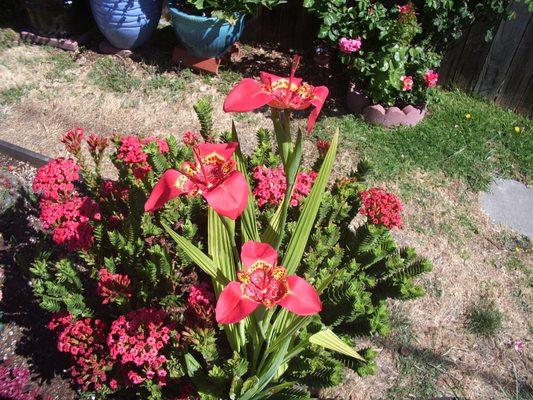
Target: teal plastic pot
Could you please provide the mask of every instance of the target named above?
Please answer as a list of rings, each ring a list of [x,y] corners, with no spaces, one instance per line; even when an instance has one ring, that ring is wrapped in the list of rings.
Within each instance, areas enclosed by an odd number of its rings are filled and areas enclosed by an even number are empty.
[[[186,13],[173,6],[173,1],[169,1],[169,10],[171,14],[173,27],[178,38],[182,44],[190,54],[203,58],[215,58],[219,57],[239,39],[243,32],[245,24],[245,16],[242,12],[238,15],[236,23],[232,24],[225,20],[214,17],[208,17],[192,15]]]

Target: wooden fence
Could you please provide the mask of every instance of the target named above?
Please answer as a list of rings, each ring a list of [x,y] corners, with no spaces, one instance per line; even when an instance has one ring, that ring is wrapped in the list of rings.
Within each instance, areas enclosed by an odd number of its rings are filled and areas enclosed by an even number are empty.
[[[478,93],[504,107],[509,108],[529,116],[533,116],[533,17],[524,3],[512,2],[509,7],[514,13],[514,18],[502,21],[490,43],[485,41],[486,24],[482,21],[476,21],[450,49],[445,56],[440,71],[440,83],[445,86],[456,86],[466,91]],[[316,36],[320,23],[302,7],[302,0],[290,0],[287,4],[272,10],[260,10],[250,23],[245,36],[249,39],[263,42],[277,42],[282,49],[294,48],[301,50],[310,50],[316,41]]]

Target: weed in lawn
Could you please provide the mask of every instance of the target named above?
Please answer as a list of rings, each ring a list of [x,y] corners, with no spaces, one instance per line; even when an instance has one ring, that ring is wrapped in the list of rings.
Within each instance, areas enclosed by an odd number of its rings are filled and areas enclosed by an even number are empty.
[[[220,72],[220,73],[218,78],[214,80],[214,84],[220,94],[226,96],[229,92],[240,79],[242,79],[242,75],[234,71],[228,70],[224,70]]]
[[[61,50],[54,49],[50,49],[48,59],[47,57],[47,62],[51,63],[52,67],[46,74],[46,78],[53,80],[59,80],[67,82],[73,82],[76,78],[76,74],[72,74],[68,73],[73,69],[76,68],[76,62],[70,53],[65,52]]]
[[[408,175],[418,168],[428,172],[443,171],[447,177],[459,178],[468,184],[474,190],[484,189],[495,174],[520,180],[531,185],[533,177],[533,164],[530,159],[533,152],[533,141],[530,136],[533,129],[532,120],[501,109],[484,101],[456,91],[441,93],[442,101],[432,106],[426,119],[417,126],[408,128],[404,127],[389,129],[367,125],[362,119],[351,116],[322,118],[315,131],[317,135],[324,136],[336,127],[340,127],[346,139],[350,140],[359,153],[365,155],[374,165],[374,177],[379,180],[391,180],[402,174]],[[473,115],[472,120],[466,120],[464,116],[467,111]],[[513,128],[518,125],[525,128],[517,134]]]
[[[484,298],[473,304],[467,309],[467,326],[470,332],[485,337],[493,337],[502,329],[502,314],[496,305],[492,300]]]
[[[137,88],[139,88],[141,84],[141,80],[132,74],[121,60],[105,56],[107,57],[102,57],[95,61],[89,74],[90,79],[92,80],[94,84],[102,89],[118,93],[125,93],[130,92]]]
[[[189,82],[179,76],[178,77],[166,75],[155,75],[150,77],[146,84],[146,88],[149,93],[157,93],[162,95],[165,99],[170,101],[175,100],[178,96],[182,95],[187,88]]]
[[[12,105],[20,101],[24,95],[30,91],[34,87],[31,85],[23,85],[19,86],[10,88],[0,91],[0,105]]]

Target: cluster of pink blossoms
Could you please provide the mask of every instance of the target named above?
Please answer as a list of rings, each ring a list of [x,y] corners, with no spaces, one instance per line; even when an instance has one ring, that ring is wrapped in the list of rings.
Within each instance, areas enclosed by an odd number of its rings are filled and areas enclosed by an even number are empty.
[[[190,131],[187,131],[183,133],[183,135],[182,139],[184,144],[191,147],[197,145],[200,141],[200,135],[194,132]]]
[[[144,179],[146,175],[151,169],[150,165],[148,163],[148,155],[143,151],[143,146],[155,141],[159,147],[159,151],[164,154],[170,151],[166,140],[153,137],[142,139],[134,135],[128,135],[120,138],[119,145],[117,151],[117,159],[122,161],[131,167],[134,176],[138,179]]]
[[[171,335],[174,335],[175,339],[179,340],[179,336],[173,331],[174,327],[166,323],[167,314],[163,311],[152,308],[142,308],[121,316],[113,322],[107,340],[110,357],[123,367],[128,385],[136,385],[148,380],[155,380],[161,386],[165,385],[167,373],[164,367],[167,360],[165,356],[161,354],[161,350],[171,341]]]
[[[414,14],[416,11],[415,7],[413,3],[409,2],[410,3],[401,6],[399,5],[396,6],[400,14]]]
[[[360,50],[362,43],[362,41],[360,37],[354,39],[350,39],[344,37],[339,40],[339,48],[341,52],[349,54]]]
[[[325,157],[328,151],[331,144],[328,140],[322,139],[318,139],[315,144],[321,158]]]
[[[260,207],[266,204],[275,205],[281,204],[286,191],[286,180],[284,171],[282,167],[270,168],[263,166],[256,166],[253,171],[253,176],[256,182],[256,186],[253,193]],[[302,172],[298,174],[295,184],[294,190],[290,202],[291,207],[300,205],[303,198],[309,194],[314,181],[318,175],[314,170],[309,172]]]
[[[403,209],[403,205],[397,196],[381,188],[371,188],[361,193],[362,201],[362,205],[359,213],[368,217],[374,225],[382,225],[389,229],[396,227],[401,228],[402,226],[402,217],[401,213]]]
[[[66,197],[70,197],[75,188],[74,184],[79,178],[79,167],[73,159],[67,159],[60,157],[53,160],[38,169],[33,182],[33,190],[41,194],[42,199],[58,201]]]
[[[70,354],[75,364],[71,368],[71,375],[76,383],[83,387],[86,391],[92,384],[95,389],[100,389],[106,382],[108,378],[106,371],[110,370],[112,366],[111,362],[107,359],[105,349],[107,326],[101,321],[97,319],[86,318],[74,320],[71,315],[62,313],[55,316],[51,321],[48,326],[50,330],[58,332],[58,350]]]
[[[37,387],[32,387],[31,380],[31,374],[28,369],[11,365],[11,361],[0,363],[0,399],[13,400],[52,400],[52,398],[48,396],[43,397],[41,394],[41,390]]]
[[[45,229],[52,229],[52,238],[58,244],[65,244],[71,252],[80,249],[87,249],[91,246],[93,239],[93,229],[89,222],[94,219],[100,219],[97,204],[88,197],[80,197],[75,190],[74,182],[79,179],[79,166],[71,159],[58,158],[53,160],[38,170],[33,183],[34,191],[41,193],[40,210],[41,208],[40,218]]]
[[[215,306],[216,302],[214,294],[208,284],[204,282],[197,285],[191,285],[188,298],[187,315],[191,323],[205,323],[209,325],[215,322]]]
[[[98,294],[103,298],[102,303],[105,304],[119,300],[128,299],[131,297],[131,292],[130,287],[131,281],[127,275],[117,274],[111,274],[106,268],[101,268],[99,271],[99,277],[97,289]]]

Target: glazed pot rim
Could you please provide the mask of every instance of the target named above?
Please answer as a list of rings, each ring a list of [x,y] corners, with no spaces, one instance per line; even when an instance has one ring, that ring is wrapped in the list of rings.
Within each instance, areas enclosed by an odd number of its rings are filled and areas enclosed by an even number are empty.
[[[168,0],[168,9],[171,14],[196,22],[201,23],[208,21],[215,23],[222,21],[229,24],[229,22],[224,20],[220,18],[211,16],[211,17],[192,15],[180,10],[176,7],[171,5],[171,0]],[[234,13],[238,19],[237,24],[245,15],[245,13],[241,12]]]

